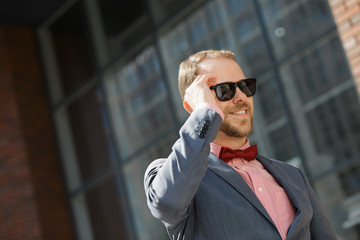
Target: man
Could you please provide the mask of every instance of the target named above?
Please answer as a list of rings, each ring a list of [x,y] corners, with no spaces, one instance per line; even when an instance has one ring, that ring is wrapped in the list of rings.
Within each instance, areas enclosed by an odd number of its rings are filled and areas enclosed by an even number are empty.
[[[166,158],[156,160],[150,164],[145,174],[144,182],[148,205],[153,215],[163,222],[171,239],[233,240],[238,239],[272,240],[281,239],[312,239],[327,240],[336,238],[309,183],[301,170],[282,162],[269,159],[257,154],[256,145],[251,146],[247,137],[252,131],[254,110],[253,97],[255,90],[256,79],[247,79],[235,59],[235,55],[229,51],[208,50],[196,53],[180,64],[179,73],[179,88],[185,107],[191,114],[180,130],[180,137],[174,145],[171,154]]]

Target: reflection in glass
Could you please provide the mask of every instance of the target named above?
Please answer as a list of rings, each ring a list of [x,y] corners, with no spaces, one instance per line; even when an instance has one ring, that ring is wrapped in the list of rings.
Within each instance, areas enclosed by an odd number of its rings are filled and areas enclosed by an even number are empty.
[[[278,0],[260,0],[262,14],[263,14],[265,23],[269,32],[270,39],[273,45],[275,54],[279,60],[296,51],[323,34],[335,26],[332,14],[327,0],[288,1]],[[285,30],[285,35],[277,35],[276,30],[280,27]]]
[[[169,135],[168,135],[158,142],[155,143],[142,154],[134,159],[133,159],[126,164],[123,171],[125,175],[129,198],[130,200],[131,209],[134,221],[134,227],[138,234],[138,239],[145,240],[168,240],[169,238],[163,225],[152,216],[147,206],[143,183],[144,173],[149,163],[156,159],[166,157],[170,154],[172,145],[174,144],[178,137],[177,132],[173,132]]]
[[[356,90],[351,88],[351,89],[344,91],[343,93],[332,98],[308,112],[307,116],[317,148],[317,151],[322,154],[326,154],[332,156],[336,162],[348,161],[353,157],[360,155],[360,107],[359,98]]]
[[[327,176],[313,183],[316,192],[320,200],[329,220],[334,227],[338,239],[355,240],[359,240],[360,228],[358,216],[358,212],[360,211],[360,164],[357,162]]]
[[[289,66],[291,68],[295,79],[295,83],[304,103],[305,102],[309,101],[328,91],[332,88],[337,86],[343,82],[350,79],[351,74],[346,63],[346,58],[339,40],[338,38],[333,38],[322,46],[305,55],[297,62]]]
[[[159,61],[152,46],[140,54],[128,64],[122,67],[114,67],[111,74],[106,83],[111,112],[116,131],[115,135],[117,139],[122,158],[125,159],[138,150],[142,148],[174,127],[174,121],[168,96],[163,77],[160,72]]]

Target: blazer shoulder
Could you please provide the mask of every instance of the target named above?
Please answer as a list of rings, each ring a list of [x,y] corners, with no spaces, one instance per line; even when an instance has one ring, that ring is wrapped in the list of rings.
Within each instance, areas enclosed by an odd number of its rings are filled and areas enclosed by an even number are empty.
[[[260,155],[258,155],[257,158],[259,161],[263,163],[264,162],[269,162],[271,164],[277,165],[288,168],[295,169],[300,169],[299,166],[282,161],[270,158]]]
[[[305,175],[301,167],[282,161],[273,159],[266,157],[258,155],[257,158],[258,161],[262,163],[262,164],[267,170],[272,172],[273,173],[291,174],[298,176],[300,175],[302,179],[303,177],[304,179]]]

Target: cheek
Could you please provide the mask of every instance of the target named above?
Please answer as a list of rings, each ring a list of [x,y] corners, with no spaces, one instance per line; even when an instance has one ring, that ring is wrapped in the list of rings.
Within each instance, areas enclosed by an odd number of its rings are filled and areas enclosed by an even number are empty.
[[[250,110],[253,116],[254,110],[254,104],[252,99],[251,102],[248,104],[251,106],[251,110]]]
[[[231,109],[231,106],[229,106],[225,104],[222,104],[218,106],[220,107],[218,108],[222,109],[223,112],[225,117],[227,116]]]

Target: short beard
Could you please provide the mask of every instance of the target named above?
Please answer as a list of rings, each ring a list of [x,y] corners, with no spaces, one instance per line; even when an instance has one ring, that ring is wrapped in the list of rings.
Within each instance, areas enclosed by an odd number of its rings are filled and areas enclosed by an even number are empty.
[[[222,123],[220,127],[220,131],[224,132],[226,135],[230,137],[241,138],[249,136],[251,134],[253,127],[253,118],[251,118],[250,121],[250,123],[247,123],[248,119],[242,121],[241,124],[244,127],[236,127],[232,126],[228,123],[226,121]],[[248,127],[245,126],[248,125]]]
[[[240,120],[240,122],[238,122],[236,126],[232,125],[231,126],[231,122],[227,121],[226,116],[220,127],[220,131],[222,131],[226,135],[230,137],[241,138],[247,137],[251,134],[253,127],[253,118],[252,105],[251,105],[247,103],[241,103],[243,104],[238,104],[235,109],[231,111],[235,111],[244,107],[246,107],[248,111],[248,114],[251,114],[249,118]],[[224,111],[225,115],[229,114],[229,109]]]

